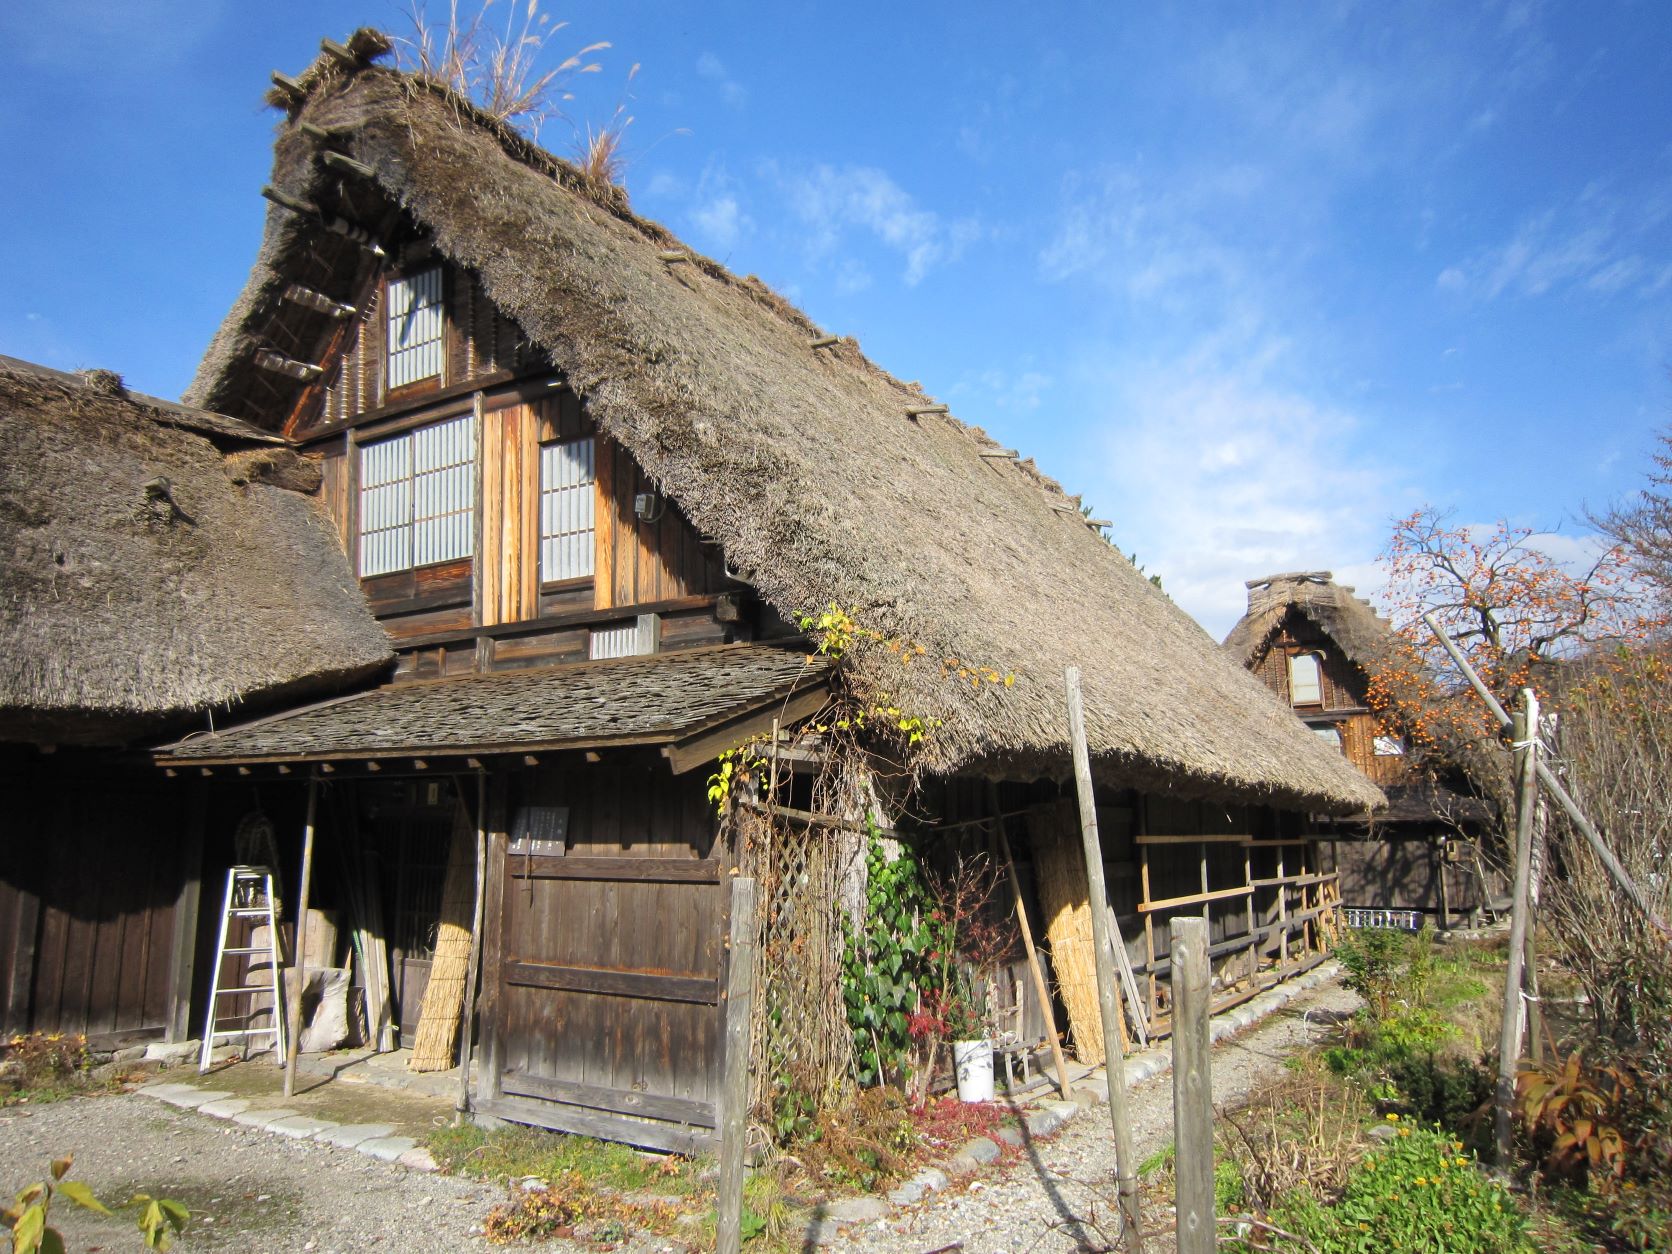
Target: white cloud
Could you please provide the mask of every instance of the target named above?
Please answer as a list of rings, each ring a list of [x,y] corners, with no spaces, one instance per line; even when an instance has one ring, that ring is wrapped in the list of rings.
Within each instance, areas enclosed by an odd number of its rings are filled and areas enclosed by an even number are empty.
[[[716,85],[723,101],[732,108],[741,108],[747,100],[747,90],[729,75],[723,63],[711,52],[704,52],[698,57],[697,68],[699,76]]]
[[[808,244],[816,255],[828,254],[837,248],[843,231],[853,226],[867,232],[905,260],[904,282],[915,286],[935,267],[955,261],[981,233],[979,224],[971,218],[947,221],[934,211],[923,208],[885,172],[874,167],[848,165],[840,168],[822,164],[809,171],[789,177],[784,183],[794,214],[812,230]]]
[[[1116,541],[1165,582],[1166,592],[1220,638],[1246,609],[1245,580],[1291,569],[1333,569],[1361,576],[1380,547],[1401,491],[1354,451],[1353,436],[1363,420],[1335,404],[1270,378],[1262,355],[1212,368],[1192,359],[1160,361],[1116,384],[1103,446],[1112,496],[1098,508],[1112,511]]]
[[[1662,263],[1646,260],[1640,249],[1652,246],[1666,213],[1665,190],[1626,199],[1594,184],[1566,203],[1526,217],[1503,242],[1479,249],[1469,258],[1444,268],[1435,279],[1439,289],[1485,303],[1505,296],[1531,298],[1569,291],[1582,291],[1604,296],[1628,293],[1651,296],[1658,288]]]

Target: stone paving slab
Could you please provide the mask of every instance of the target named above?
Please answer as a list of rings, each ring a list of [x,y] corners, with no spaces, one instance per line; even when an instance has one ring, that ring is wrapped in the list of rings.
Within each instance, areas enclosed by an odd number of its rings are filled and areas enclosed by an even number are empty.
[[[355,1147],[358,1152],[365,1153],[384,1161],[395,1162],[408,1151],[418,1147],[415,1137],[389,1136],[364,1141]]]
[[[319,1131],[315,1135],[315,1139],[344,1148],[356,1148],[365,1141],[392,1136],[394,1132],[394,1125],[363,1123],[340,1125]]]
[[[253,1104],[249,1098],[227,1098],[206,1102],[196,1108],[200,1113],[223,1119],[228,1119],[249,1109]]]
[[[298,1115],[274,1121],[264,1126],[266,1130],[297,1139],[307,1139],[315,1137],[319,1133],[339,1126],[333,1121],[305,1115]]]
[[[247,1126],[262,1128],[274,1121],[299,1115],[302,1112],[289,1108],[262,1108],[258,1109],[248,1109],[233,1116],[233,1122]]]

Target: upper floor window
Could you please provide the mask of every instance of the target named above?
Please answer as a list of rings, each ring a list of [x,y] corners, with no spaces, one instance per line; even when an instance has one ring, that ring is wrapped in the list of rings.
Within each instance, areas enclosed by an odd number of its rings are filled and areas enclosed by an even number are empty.
[[[1322,703],[1321,672],[1318,655],[1314,653],[1300,653],[1289,656],[1289,669],[1290,697],[1293,705],[1310,705]]]
[[[387,326],[387,388],[393,389],[442,375],[444,354],[443,273],[440,265],[389,281],[386,304]]]
[[[361,446],[359,470],[359,559],[361,576],[373,576],[472,556],[474,551],[475,427],[473,416],[465,415]]]
[[[541,445],[540,458],[540,581],[549,582],[593,576],[595,564],[595,496],[594,441],[591,436]]]

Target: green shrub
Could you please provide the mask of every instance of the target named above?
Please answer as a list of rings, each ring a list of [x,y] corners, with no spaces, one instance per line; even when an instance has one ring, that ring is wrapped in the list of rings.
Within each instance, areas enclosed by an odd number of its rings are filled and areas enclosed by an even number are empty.
[[[1281,1227],[1309,1239],[1322,1254],[1356,1254],[1445,1251],[1449,1254],[1531,1254],[1526,1221],[1509,1192],[1482,1174],[1454,1137],[1438,1130],[1412,1126],[1394,1116],[1398,1132],[1385,1148],[1365,1156],[1350,1174],[1340,1198],[1328,1206],[1308,1194],[1298,1194],[1273,1209],[1272,1220]]]

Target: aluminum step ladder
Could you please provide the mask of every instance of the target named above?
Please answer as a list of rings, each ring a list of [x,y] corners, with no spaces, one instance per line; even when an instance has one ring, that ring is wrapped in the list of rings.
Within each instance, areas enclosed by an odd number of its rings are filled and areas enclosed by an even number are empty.
[[[238,865],[229,868],[214,965],[207,1020],[202,1041],[199,1073],[208,1072],[217,1038],[249,1038],[272,1037],[277,1064],[282,1067],[287,1059],[280,977],[279,942],[273,872],[264,866]],[[218,1029],[220,1003],[223,998],[267,993],[272,1006],[251,1011],[241,1017],[246,1026],[236,1029]],[[234,919],[260,920],[268,927],[266,944],[228,947],[229,930]],[[223,987],[223,968],[228,957],[247,957],[243,982]],[[265,1013],[271,1015],[271,1026],[255,1028],[247,1026],[250,1019]],[[265,967],[266,982],[260,981]]]

